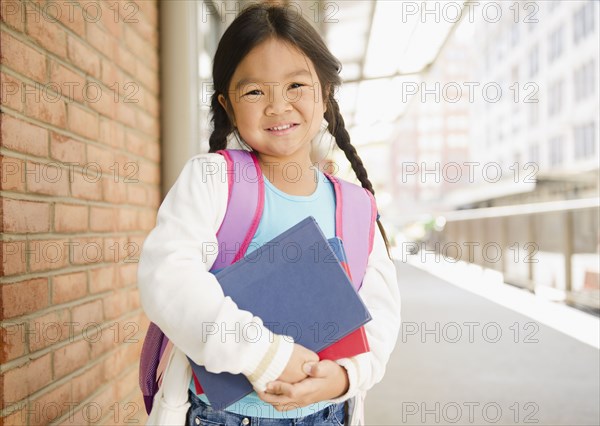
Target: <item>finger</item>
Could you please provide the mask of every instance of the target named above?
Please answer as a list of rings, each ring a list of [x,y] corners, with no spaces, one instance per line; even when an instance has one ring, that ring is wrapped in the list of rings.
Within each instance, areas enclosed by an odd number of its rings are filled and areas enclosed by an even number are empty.
[[[310,377],[317,378],[323,378],[333,374],[335,371],[333,367],[337,364],[329,360],[324,360],[314,364],[307,373]]]
[[[275,395],[280,395],[291,396],[293,388],[293,385],[286,382],[279,381],[275,381],[267,384],[267,393]]]

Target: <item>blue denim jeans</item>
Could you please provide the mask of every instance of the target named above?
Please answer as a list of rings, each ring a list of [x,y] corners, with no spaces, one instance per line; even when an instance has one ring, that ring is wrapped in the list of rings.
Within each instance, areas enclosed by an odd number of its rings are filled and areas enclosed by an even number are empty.
[[[244,416],[232,413],[222,410],[216,410],[203,402],[193,392],[188,392],[189,398],[191,405],[187,414],[187,426],[344,426],[345,403],[340,403],[331,405],[319,411],[305,417],[285,419],[278,419],[259,417]]]

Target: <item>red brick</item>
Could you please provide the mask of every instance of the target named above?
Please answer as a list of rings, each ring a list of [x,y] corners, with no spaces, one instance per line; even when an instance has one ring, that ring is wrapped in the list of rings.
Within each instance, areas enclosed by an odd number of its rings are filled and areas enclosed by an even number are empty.
[[[156,213],[153,209],[152,211],[141,211],[139,214],[139,224],[140,230],[145,231],[149,231],[153,229],[156,225]]]
[[[17,111],[23,111],[23,102],[21,90],[22,90],[22,82],[0,71],[0,98],[3,108],[10,108]]]
[[[103,379],[104,374],[103,367],[103,363],[100,362],[75,377],[71,380],[72,384],[72,388],[73,402],[79,403],[86,399],[98,388],[103,384]],[[94,351],[94,344],[92,344],[91,356],[93,360],[98,356]],[[105,334],[103,330],[103,336]],[[71,423],[74,425],[77,423]]]
[[[157,137],[160,131],[159,126],[159,121],[155,118],[146,113],[141,110],[136,110],[136,128],[143,132],[152,137]]]
[[[102,11],[101,22],[104,28],[117,39],[120,39],[122,32],[123,22],[119,15],[119,8],[122,8],[122,5],[119,5],[113,2],[109,4],[105,2],[103,5],[104,7]]]
[[[9,284],[4,284],[1,288],[3,313],[5,318],[9,318],[37,311],[48,306],[48,278],[36,278],[38,279],[26,280]]]
[[[88,145],[87,149],[88,151],[88,156],[91,160],[88,164],[93,165],[94,169],[101,170],[102,176],[109,179],[118,180],[118,164],[116,164],[115,158],[112,150],[106,148],[101,146],[92,145]]]
[[[86,284],[87,278],[85,272],[76,272],[52,277],[52,304],[59,304],[69,302],[84,297],[87,293],[87,288]]]
[[[129,50],[119,45],[116,45],[115,52],[115,60],[119,67],[125,71],[132,76],[136,74],[136,59]]]
[[[118,324],[116,322],[112,322],[110,326],[101,330],[103,331],[97,335],[94,339],[90,339],[90,355],[91,359],[97,359],[101,355],[110,351],[117,347],[120,332],[118,328]]]
[[[24,22],[23,5],[20,1],[12,0],[3,0],[0,4],[0,19],[8,25],[20,32],[23,32],[24,28]]]
[[[160,110],[158,99],[146,87],[142,86],[140,89],[140,102],[139,106],[153,118],[155,119],[158,118]]]
[[[74,37],[69,35],[68,40],[68,55],[73,64],[90,75],[96,78],[100,78],[100,58],[97,52],[81,42]]]
[[[90,420],[89,405],[83,405],[82,408],[75,407],[70,413],[58,426],[79,426],[86,425],[90,424]]]
[[[113,58],[114,56],[115,42],[113,37],[105,31],[102,28],[99,23],[94,23],[90,22],[87,27],[87,41],[105,56],[109,58]],[[108,10],[107,12],[112,14],[112,11]]]
[[[100,142],[115,148],[120,148],[124,146],[124,130],[122,125],[115,121],[101,118],[100,123]]]
[[[4,198],[2,201],[3,205],[3,226],[4,232],[17,233],[22,233],[45,232],[49,231],[50,205],[46,203],[21,200],[16,200]]]
[[[145,148],[147,144],[147,140],[145,136],[141,134],[134,129],[128,129],[125,134],[125,143],[126,149],[130,152],[139,156],[143,156],[145,153]]]
[[[95,301],[86,303],[72,308],[72,321],[74,324],[74,331],[77,335],[79,333],[84,329],[89,329],[90,334],[94,329],[94,327],[98,326],[103,322],[102,301],[100,300],[95,300]]]
[[[70,69],[55,61],[50,61],[50,82],[58,86],[56,91],[61,93],[66,98],[80,102],[82,102],[85,96],[83,96],[86,84],[86,79],[81,74]]]
[[[84,366],[89,360],[89,344],[86,338],[78,341],[70,343],[56,350],[53,357],[54,377],[55,380],[64,376]],[[93,325],[87,330],[91,333],[95,333],[96,328]],[[93,334],[89,335],[93,337]]]
[[[1,129],[2,143],[4,147],[12,150],[43,157],[48,156],[48,131],[45,129],[21,120],[17,119],[6,114],[2,114],[1,118],[2,124]]]
[[[29,192],[58,196],[67,196],[69,192],[69,183],[68,181],[69,173],[68,169],[59,167],[58,168],[57,163],[40,163],[27,161],[27,172],[26,176],[27,182],[27,187]]]
[[[4,363],[10,360],[15,359],[25,354],[25,323],[8,322],[1,326],[0,327],[0,341],[2,342],[0,354],[0,363]]]
[[[82,173],[78,171],[73,171],[71,178],[71,193],[73,197],[86,199],[89,200],[102,200],[102,180],[101,175],[97,174],[95,169],[90,168]]]
[[[24,163],[21,159],[8,157],[0,155],[0,188],[5,191],[25,192],[25,170]]]
[[[138,382],[138,369],[132,369],[121,378],[117,383],[117,399],[120,401],[125,401],[124,404],[132,403],[132,401],[125,399],[133,392],[137,392]],[[128,414],[134,415],[133,410],[130,409]]]
[[[86,156],[85,151],[86,145],[69,137],[52,132],[50,134],[50,156],[55,159],[67,163],[75,163],[74,166],[82,166],[86,161]]]
[[[46,90],[42,87],[36,87],[28,86],[24,94],[25,102],[25,112],[28,116],[53,125],[62,128],[66,127],[66,106],[64,100],[51,92]]]
[[[107,117],[114,118],[115,114],[115,105],[118,100],[115,100],[114,92],[110,89],[98,85],[92,89],[93,91],[90,90],[88,97],[88,105],[93,109],[99,113]]]
[[[104,315],[107,320],[115,319],[123,315],[128,312],[128,306],[127,293],[123,292],[116,292],[111,294],[105,298],[104,311]]]
[[[29,424],[28,417],[28,411],[27,402],[21,402],[15,405],[14,405],[6,410],[6,417],[2,417],[0,421],[3,421],[2,426],[20,426],[24,425]]]
[[[3,269],[2,271],[2,275],[7,276],[26,273],[25,246],[26,241],[22,240],[20,241],[16,240],[14,241],[2,241],[2,250],[1,252],[3,257],[2,264]]]
[[[34,13],[28,13],[26,26],[28,34],[41,46],[62,58],[67,57],[67,36],[64,30],[61,29],[59,23],[54,23],[47,19],[38,11]],[[35,9],[29,9],[30,5],[27,9],[32,11]]]
[[[46,79],[46,56],[22,42],[16,39],[6,32],[2,32],[2,36],[0,42],[3,64],[16,71],[40,83],[44,83]]]
[[[146,152],[145,157],[155,162],[155,163],[159,163],[161,160],[160,144],[158,143],[148,143],[146,147]]]
[[[116,225],[116,220],[117,215],[115,210],[111,208],[94,207],[90,207],[90,230],[96,232],[108,232],[115,231]]]
[[[118,277],[119,285],[122,287],[130,286],[135,284],[137,280],[137,263],[124,263],[119,265],[118,272]],[[131,260],[136,258],[139,257],[139,252],[133,256],[132,252]]]
[[[98,410],[105,417],[108,412],[108,419],[105,419],[106,423],[100,420],[99,424],[115,424],[114,417],[119,416],[119,409],[118,404],[119,402],[116,397],[116,383],[111,383],[106,386],[102,387],[99,393],[95,394],[93,398],[94,404],[97,404]]]
[[[4,401],[18,401],[40,389],[50,383],[52,379],[51,374],[51,354],[47,354],[39,358],[32,360],[21,366],[9,370],[4,373]]]
[[[28,243],[29,267],[32,272],[46,271],[60,269],[66,267],[69,263],[69,241],[65,239],[49,239],[47,240],[30,240]]]
[[[119,71],[115,63],[108,59],[102,57],[101,64],[101,80],[105,85],[113,90],[119,86],[115,87],[115,84],[119,82]]]
[[[60,8],[58,18],[61,23],[80,36],[84,38],[86,21],[83,15],[81,7],[74,2],[58,2],[52,2],[56,7]],[[49,14],[54,12],[53,8],[47,8]]]
[[[146,205],[147,201],[147,197],[146,190],[144,186],[140,184],[136,184],[134,185],[128,185],[127,190],[128,197],[127,198],[129,203],[139,205]]]
[[[57,232],[85,232],[88,228],[88,206],[79,204],[78,205],[72,204],[62,204],[58,203],[55,205],[54,224],[54,230]]]
[[[132,230],[137,230],[137,209],[127,208],[120,208],[119,211],[119,223],[121,231]]]
[[[114,105],[116,106],[115,117],[118,121],[130,127],[136,127],[136,119],[135,108],[133,103],[127,103],[123,101],[123,97]]]
[[[130,248],[127,246],[128,242],[128,238],[125,236],[116,237],[118,236],[109,236],[104,239],[104,261],[113,264],[122,263],[127,256],[131,252],[136,248]]]
[[[121,181],[115,182],[114,178],[106,178],[102,180],[104,200],[110,203],[117,204],[123,203],[127,201],[127,184]]]
[[[87,110],[71,102],[68,109],[69,111],[69,129],[78,134],[93,140],[98,139],[99,130],[98,117],[96,113]]]
[[[157,209],[162,201],[163,197],[159,187],[151,187],[149,188],[148,189],[148,202],[147,207],[151,207]]]
[[[130,311],[134,311],[140,308],[139,292],[137,287],[133,287],[128,290],[127,301],[127,310]]]
[[[125,27],[125,35],[124,39],[126,47],[131,51],[134,55],[143,60],[151,55],[154,49],[151,47],[150,43],[139,35],[134,29],[133,24]],[[135,26],[140,27],[137,23]]]
[[[72,409],[71,403],[72,399],[71,383],[67,382],[46,393],[32,402],[30,406],[30,424],[45,425],[56,420],[68,412]]]
[[[70,328],[70,312],[66,309],[60,309],[37,317],[31,320],[28,325],[28,337],[29,351],[32,353],[74,337],[74,334]]]
[[[90,237],[88,238],[73,238],[70,243],[71,251],[70,255],[71,263],[74,265],[84,265],[88,264],[91,265],[104,261],[103,243],[102,239],[98,237]]]
[[[117,287],[116,281],[117,279],[116,271],[115,267],[112,265],[105,267],[97,268],[90,271],[90,293],[97,293],[104,292]]]
[[[158,166],[154,163],[146,161],[140,161],[139,164],[140,165],[139,170],[139,181],[156,185],[158,185],[160,181],[160,170]]]

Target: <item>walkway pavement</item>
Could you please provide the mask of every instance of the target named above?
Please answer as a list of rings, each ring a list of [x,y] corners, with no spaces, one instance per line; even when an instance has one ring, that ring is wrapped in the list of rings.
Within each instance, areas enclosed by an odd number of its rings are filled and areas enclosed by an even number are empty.
[[[389,363],[385,378],[369,392],[366,403],[366,425],[503,425],[526,424],[551,425],[600,425],[600,353],[597,349],[519,313],[449,283],[407,264],[398,264],[403,324],[396,348]]]

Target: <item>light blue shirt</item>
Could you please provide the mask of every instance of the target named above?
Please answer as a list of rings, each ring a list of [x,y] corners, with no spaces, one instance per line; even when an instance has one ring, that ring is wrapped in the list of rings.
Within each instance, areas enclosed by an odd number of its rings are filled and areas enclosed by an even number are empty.
[[[308,196],[300,196],[290,195],[278,189],[263,175],[265,184],[265,201],[263,213],[256,232],[245,254],[249,253],[261,246],[292,226],[309,216],[313,216],[327,238],[335,237],[335,192],[332,184],[322,172],[318,171],[318,177],[317,188],[314,193]],[[306,407],[282,412],[275,410],[273,406],[262,401],[254,391],[241,400],[226,408],[227,411],[246,416],[255,417],[278,418],[298,418],[308,416],[332,404],[326,401]],[[199,398],[208,404],[208,399],[202,393]],[[193,379],[190,383],[190,390],[195,391]]]

